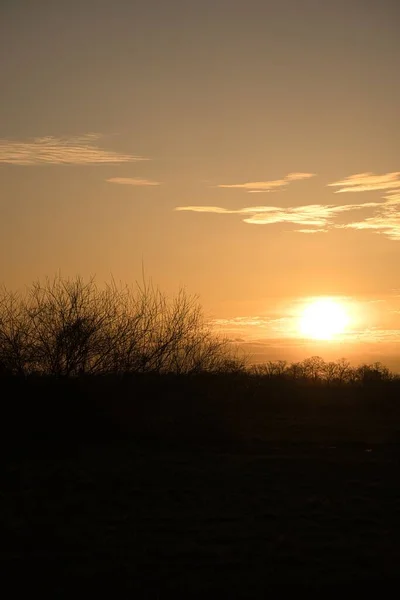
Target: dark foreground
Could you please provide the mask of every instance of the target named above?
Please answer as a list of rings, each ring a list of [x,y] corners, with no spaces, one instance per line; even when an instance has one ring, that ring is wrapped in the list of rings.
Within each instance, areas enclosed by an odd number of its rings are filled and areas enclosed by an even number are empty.
[[[305,590],[335,595],[339,593],[396,592],[400,576],[400,520],[399,449],[396,444],[358,444],[288,443],[228,444],[206,448],[126,441],[105,446],[100,444],[83,447],[71,454],[52,454],[47,447],[29,456],[21,452],[6,460],[1,512],[5,531],[2,554],[3,585],[10,579],[14,598],[23,590],[56,598],[87,594],[93,597],[100,592],[114,597],[175,598],[218,596],[252,598],[265,597],[270,593]]]
[[[37,597],[70,598],[77,595],[142,598],[190,597],[257,598],[289,591],[329,595],[396,592],[400,578],[400,497],[399,474],[400,450],[400,407],[398,382],[355,386],[327,386],[231,375],[227,377],[88,379],[69,381],[48,379],[12,380],[3,382],[0,427],[2,480],[0,513],[4,532],[1,549],[3,587],[10,582],[13,596],[35,593]]]

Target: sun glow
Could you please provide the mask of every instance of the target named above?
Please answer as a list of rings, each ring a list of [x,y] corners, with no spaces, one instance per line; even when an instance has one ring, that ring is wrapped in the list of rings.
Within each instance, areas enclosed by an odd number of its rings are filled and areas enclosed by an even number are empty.
[[[299,326],[301,334],[306,337],[319,340],[331,340],[345,332],[349,324],[349,317],[344,305],[340,302],[330,298],[321,298],[306,305],[300,317]]]

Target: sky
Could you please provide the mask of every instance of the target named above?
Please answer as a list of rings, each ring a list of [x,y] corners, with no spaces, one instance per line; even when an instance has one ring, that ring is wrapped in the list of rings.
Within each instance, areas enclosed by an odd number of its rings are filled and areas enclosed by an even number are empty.
[[[37,279],[60,272],[65,276],[95,276],[99,283],[113,278],[129,284],[141,279],[142,269],[168,295],[183,287],[197,296],[213,325],[251,354],[251,360],[295,359],[315,354],[330,357],[349,356],[361,361],[379,360],[400,371],[400,38],[400,4],[395,0],[81,0],[1,0],[0,5],[0,71],[2,95],[0,109],[0,282],[17,290]],[[310,299],[331,296],[346,305],[352,316],[351,327],[341,338],[329,343],[300,339],[296,325],[300,312]]]

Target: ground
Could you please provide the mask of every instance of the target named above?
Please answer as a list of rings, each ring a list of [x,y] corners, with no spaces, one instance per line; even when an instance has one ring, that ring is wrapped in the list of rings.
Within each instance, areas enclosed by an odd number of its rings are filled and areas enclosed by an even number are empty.
[[[70,597],[79,590],[92,594],[101,592],[121,597],[129,593],[145,598],[210,596],[256,598],[275,592],[307,590],[322,593],[382,591],[400,580],[400,489],[398,481],[400,452],[397,444],[380,443],[300,443],[278,442],[224,443],[207,446],[152,441],[147,443],[124,439],[110,444],[92,444],[80,447],[72,453],[52,452],[48,446],[35,453],[16,453],[6,458],[1,512],[6,535],[3,539],[2,563],[6,577],[12,580],[14,594],[24,587],[55,598]]]

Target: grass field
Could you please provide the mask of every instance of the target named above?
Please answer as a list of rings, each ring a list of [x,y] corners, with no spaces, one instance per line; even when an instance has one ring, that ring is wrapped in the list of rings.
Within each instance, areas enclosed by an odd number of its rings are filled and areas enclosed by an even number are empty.
[[[194,401],[183,411],[179,400],[164,411],[149,400],[149,411],[136,411],[136,427],[102,442],[58,443],[56,436],[3,451],[2,521],[4,531],[2,557],[4,580],[11,579],[14,594],[23,589],[57,598],[83,593],[150,598],[210,596],[256,598],[272,593],[304,590],[327,594],[383,592],[400,582],[400,505],[398,428],[393,414],[385,417],[371,405],[363,413],[357,408],[332,410],[329,403],[295,411],[288,403],[262,410],[253,398],[252,410],[233,405],[224,420],[221,406],[211,414],[203,402],[201,411]]]

